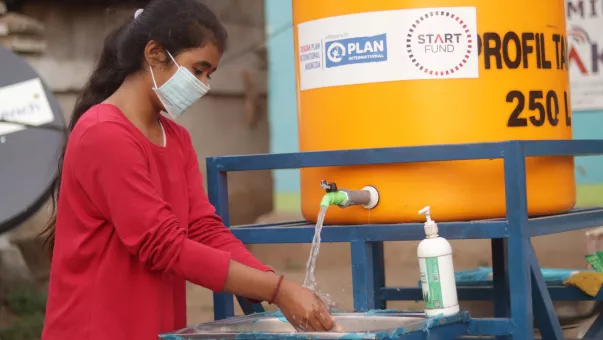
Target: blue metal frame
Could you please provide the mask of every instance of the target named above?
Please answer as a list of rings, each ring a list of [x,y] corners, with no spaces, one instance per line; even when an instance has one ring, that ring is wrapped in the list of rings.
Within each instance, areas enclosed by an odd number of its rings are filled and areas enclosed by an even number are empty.
[[[227,172],[240,171],[359,165],[489,159],[503,159],[504,165],[507,219],[439,223],[441,236],[448,239],[492,239],[493,275],[493,287],[458,287],[460,300],[494,300],[495,318],[473,319],[458,333],[445,333],[446,339],[464,335],[488,335],[503,339],[533,340],[533,322],[536,321],[544,339],[562,339],[561,329],[551,300],[603,300],[603,292],[593,299],[572,287],[547,287],[541,273],[531,242],[531,237],[594,227],[603,225],[603,208],[573,210],[567,213],[539,218],[527,218],[525,157],[548,156],[594,155],[603,154],[603,140],[568,140],[564,141],[511,141],[487,143],[406,147],[278,154],[215,157],[207,158],[207,174],[209,198],[228,227],[229,221],[227,184]],[[383,241],[403,241],[422,240],[424,236],[423,224],[411,223],[400,229],[400,224],[329,226],[322,230],[322,242],[351,242],[354,307],[356,311],[384,308],[386,300],[422,300],[420,288],[385,288]],[[301,221],[278,224],[241,226],[233,229],[233,233],[246,244],[287,243],[311,243],[315,226]],[[214,319],[222,319],[234,315],[233,296],[226,294],[214,294]],[[603,338],[603,317],[599,317],[584,338],[588,340]],[[243,299],[238,299],[245,313],[261,311],[261,306],[252,306]],[[434,337],[439,330],[434,329],[431,333]]]

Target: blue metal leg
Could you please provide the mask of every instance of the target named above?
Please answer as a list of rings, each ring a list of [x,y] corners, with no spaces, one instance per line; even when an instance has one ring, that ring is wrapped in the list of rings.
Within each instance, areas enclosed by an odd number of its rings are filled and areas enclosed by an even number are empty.
[[[491,239],[492,249],[493,279],[493,286],[495,291],[494,298],[494,316],[498,318],[509,317],[509,290],[506,278],[508,277],[507,272],[508,270],[506,260],[506,253],[507,243],[505,239]]]
[[[603,314],[602,312],[596,319],[582,339],[583,340],[598,340],[603,339]]]
[[[214,319],[217,320],[225,319],[234,315],[234,303],[232,294],[222,293],[213,293],[214,313]]]
[[[245,315],[247,315],[257,313],[261,313],[266,312],[261,304],[253,304],[249,302],[246,298],[238,296],[236,296],[238,302],[241,308]]]
[[[385,301],[381,300],[378,294],[380,289],[384,286],[385,282],[383,250],[383,245],[381,242],[377,243],[372,243],[361,240],[355,240],[351,242],[351,248],[354,308],[355,311],[363,312],[372,309],[381,309],[385,308]]]
[[[526,189],[525,151],[519,142],[507,142],[503,151],[504,155],[504,169],[506,181],[505,185],[506,201],[506,212],[509,225],[509,233],[507,254],[510,297],[510,316],[516,328],[512,335],[514,340],[534,340],[533,320],[532,291],[530,273],[530,267],[527,262],[529,246],[530,246],[527,228],[528,223]]]
[[[493,301],[494,305],[494,316],[497,318],[508,318],[510,314],[509,305],[509,286],[507,280],[508,274],[507,276],[508,268],[506,258],[506,250],[508,245],[506,239],[491,239],[492,256],[493,278],[494,297]],[[510,336],[497,336],[496,340],[505,340],[510,339]]]
[[[221,217],[225,226],[230,227],[229,215],[228,192],[227,173],[220,170],[216,165],[214,159],[207,159],[207,170],[208,198],[211,204],[215,207],[217,215]],[[232,295],[224,293],[214,293],[214,316],[215,320],[225,319],[234,315],[234,304]],[[263,308],[259,304],[260,311],[257,306],[252,306],[245,298],[237,297],[242,309],[246,315],[258,311],[263,312]]]
[[[380,298],[380,289],[385,287],[385,275],[384,246],[383,242],[375,242],[369,244],[372,249],[373,263],[373,293],[375,304],[375,309],[386,309],[386,301]]]
[[[531,275],[531,280],[533,288],[533,301],[534,315],[543,339],[552,340],[563,340],[563,336],[559,320],[556,314],[555,309],[535,254],[532,244],[530,241],[529,250],[529,259]]]

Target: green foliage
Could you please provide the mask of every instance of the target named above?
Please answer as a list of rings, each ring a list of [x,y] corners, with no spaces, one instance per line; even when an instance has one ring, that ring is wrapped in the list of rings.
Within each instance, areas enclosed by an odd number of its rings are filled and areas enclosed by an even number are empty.
[[[34,287],[20,287],[10,291],[3,300],[3,303],[10,311],[18,316],[23,317],[34,314],[40,313],[44,313],[46,305],[46,296],[42,294]]]
[[[43,329],[44,319],[44,315],[46,304],[46,296],[33,287],[19,287],[8,292],[1,301],[8,311],[16,317],[16,321],[4,327],[0,327],[0,340],[39,340]]]
[[[22,318],[9,326],[0,328],[0,339],[5,340],[39,340],[43,329],[44,319],[44,314],[40,313],[36,313]]]

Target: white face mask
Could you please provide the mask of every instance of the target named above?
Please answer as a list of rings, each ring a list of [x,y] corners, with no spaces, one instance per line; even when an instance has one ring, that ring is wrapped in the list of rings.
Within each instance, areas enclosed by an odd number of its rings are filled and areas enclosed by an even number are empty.
[[[174,119],[179,117],[197,101],[209,91],[210,87],[201,81],[196,77],[187,69],[177,64],[171,53],[167,52],[174,63],[178,68],[174,75],[167,80],[164,84],[158,87],[151,67],[149,65],[154,85],[154,91],[163,105],[167,113]]]

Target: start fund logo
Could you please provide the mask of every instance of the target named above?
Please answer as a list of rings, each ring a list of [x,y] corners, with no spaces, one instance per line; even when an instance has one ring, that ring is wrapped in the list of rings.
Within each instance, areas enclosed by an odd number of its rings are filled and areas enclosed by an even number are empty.
[[[387,61],[387,38],[385,33],[380,35],[349,38],[326,42],[325,46],[326,56],[325,68],[330,68],[352,64],[367,63],[382,62]]]

